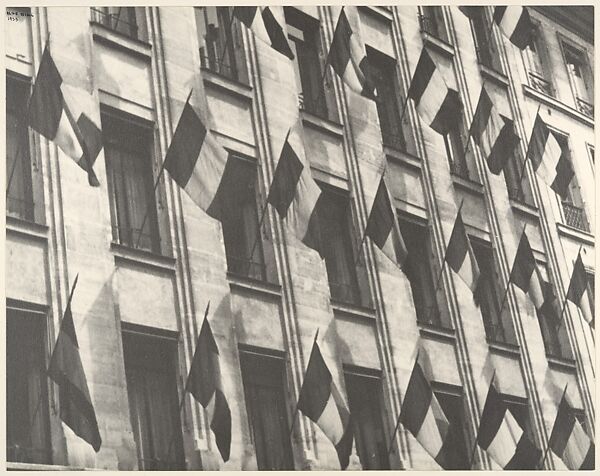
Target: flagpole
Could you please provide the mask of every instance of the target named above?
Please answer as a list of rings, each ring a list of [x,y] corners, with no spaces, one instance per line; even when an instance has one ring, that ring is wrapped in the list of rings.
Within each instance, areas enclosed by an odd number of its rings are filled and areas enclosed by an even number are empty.
[[[479,429],[475,435],[475,439],[472,451],[470,456],[469,463],[469,470],[471,469],[474,462],[476,451],[478,444],[478,439]],[[495,367],[493,373],[490,383],[490,387],[492,386],[495,378],[496,369],[495,371]],[[488,389],[488,395],[489,393],[489,387]],[[487,394],[486,396],[486,402],[487,400]],[[481,426],[481,422],[480,420],[480,424]],[[485,402],[484,405],[485,407]]]
[[[530,148],[531,144],[531,141],[533,137],[533,133],[535,129],[535,125],[537,121],[537,117],[539,116],[539,112],[541,107],[541,102],[538,106],[535,117],[534,124],[528,143],[526,150],[526,153],[523,162],[519,175],[519,179],[518,183],[519,189],[521,188],[522,180],[524,176],[525,169],[529,155]]]
[[[509,275],[509,279],[506,287],[501,305],[499,309],[499,319],[502,313],[504,304],[505,304],[509,288],[510,288],[512,273],[514,266],[514,261],[511,270]],[[524,226],[521,236],[524,234],[527,226],[527,222]],[[519,242],[520,244],[520,239]],[[518,247],[517,250],[518,252]]]
[[[164,173],[165,167],[167,162],[163,159],[161,166],[154,183],[152,196],[155,200],[156,191],[159,184],[161,178]],[[150,204],[149,202],[146,206],[144,215],[141,226],[138,233],[138,236],[135,247],[137,249],[139,245],[141,238],[142,233],[145,226],[146,221],[147,221]],[[184,106],[188,104],[190,99],[193,92],[193,87],[189,93]]]
[[[267,207],[269,202],[266,199],[263,208],[262,206],[261,216],[258,224],[257,231],[257,235],[254,241],[249,258],[248,262],[247,275],[249,275],[253,262],[253,258],[257,243],[261,237],[261,230],[266,214]]]
[[[222,62],[227,51],[227,49],[233,37],[233,33],[231,30],[233,22],[235,17],[232,9],[231,13],[231,16],[227,30],[226,31],[225,29],[226,35],[228,31],[229,33],[227,36],[225,44],[217,65],[220,69],[220,66]],[[256,13],[259,14],[258,10]],[[257,9],[260,7],[256,7]]]

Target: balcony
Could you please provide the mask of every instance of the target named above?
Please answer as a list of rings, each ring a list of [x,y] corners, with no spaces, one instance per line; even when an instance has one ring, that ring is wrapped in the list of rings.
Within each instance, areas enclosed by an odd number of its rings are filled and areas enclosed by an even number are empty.
[[[562,205],[565,219],[565,223],[569,226],[585,232],[590,232],[590,228],[585,211],[582,207],[579,207],[569,202],[564,202],[563,200]]]
[[[142,36],[139,27],[137,23],[135,7],[101,7],[99,8],[91,8],[91,22],[102,25],[111,30],[122,34],[130,38],[138,40],[147,41]]]
[[[153,252],[154,253],[160,253],[160,240],[157,233],[145,233],[139,228],[120,226],[113,225],[113,237],[119,244],[134,249],[139,249]],[[146,222],[146,226],[150,224]]]
[[[593,119],[594,117],[594,106],[588,102],[578,97],[577,96],[576,101],[578,111],[590,118]]]
[[[552,86],[550,82],[545,79],[538,74],[531,71],[529,71],[528,74],[530,86],[536,90],[540,92],[549,96],[554,97],[554,91]]]
[[[206,55],[204,48],[200,48],[200,53],[201,67],[219,75],[237,82],[240,82],[240,75],[237,67],[234,61],[233,62],[228,58],[232,55],[223,55],[219,58],[212,56]]]

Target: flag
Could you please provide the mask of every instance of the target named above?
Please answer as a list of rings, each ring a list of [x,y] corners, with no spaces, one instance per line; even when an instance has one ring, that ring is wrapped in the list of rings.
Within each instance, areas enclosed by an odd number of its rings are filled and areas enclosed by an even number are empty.
[[[374,84],[368,79],[368,61],[364,45],[357,31],[353,31],[345,11],[346,9],[350,10],[354,13],[354,17],[358,18],[358,13],[355,6],[342,7],[327,58],[326,65],[330,63],[336,73],[351,89],[367,98],[374,99],[376,94]]]
[[[579,252],[577,259],[575,262],[566,298],[576,304],[581,310],[584,318],[593,329],[595,323],[594,310],[595,306],[594,301],[594,297],[589,288],[587,274],[581,258],[581,253]]]
[[[458,6],[459,10],[470,19],[472,19],[477,16],[480,12],[482,12],[484,8],[483,6]]]
[[[395,211],[387,188],[385,182],[384,176],[382,176],[378,188],[371,210],[367,223],[365,232],[373,241],[393,262],[397,262],[402,266],[405,264],[408,253],[401,234],[399,228]]]
[[[518,145],[519,139],[515,131],[513,121],[499,114],[493,104],[485,88],[482,88],[476,110],[473,118],[472,129],[472,135],[475,142],[482,150],[485,156],[489,169],[493,174],[498,175],[503,169],[510,156],[514,153],[514,149]]]
[[[283,26],[285,23],[281,9],[281,7],[273,6],[236,6],[233,10],[233,16],[249,28],[257,38],[269,45],[274,49],[288,58],[293,60],[294,56],[289,44],[285,30]]]
[[[231,161],[228,160],[228,153],[216,140],[211,132],[204,124],[190,103],[191,92],[182,112],[164,161],[164,167],[179,186],[189,195],[192,200],[210,216],[216,219],[220,219],[220,201],[227,183],[227,178],[230,174]]]
[[[480,421],[480,425],[477,437],[477,444],[488,453],[491,458],[505,470],[514,470],[535,469],[541,457],[541,452],[529,439],[506,405],[492,382],[489,389]]]
[[[350,455],[352,450],[353,436],[350,413],[345,402],[333,381],[332,376],[323,358],[316,339],[313,345],[298,402],[297,407],[302,412],[318,426],[333,444],[337,452],[341,468],[345,469],[348,465]]]
[[[565,464],[569,470],[593,470],[595,463],[595,444],[586,433],[574,414],[573,410],[567,400],[566,392],[563,393],[549,440],[549,446],[553,453],[559,457]]]
[[[457,92],[448,88],[442,74],[437,69],[427,50],[423,48],[409,88],[408,94],[414,101],[420,116],[432,129],[441,134],[445,134],[452,123],[456,121],[456,113],[462,106]]]
[[[197,343],[187,382],[186,388],[193,396],[209,413],[210,427],[214,434],[217,446],[224,462],[229,461],[231,440],[231,415],[228,403],[223,390],[220,368],[219,353],[208,319],[209,302],[206,309],[204,319]]]
[[[285,220],[287,225],[304,244],[320,252],[319,247],[314,235],[317,224],[318,206],[320,202],[321,190],[313,178],[309,166],[303,163],[295,151],[295,141],[300,137],[297,130],[298,121],[295,126],[288,131],[274,174],[267,199],[267,202],[274,206],[281,218]]]
[[[448,458],[446,445],[449,434],[449,423],[424,373],[417,356],[406,391],[401,408],[400,421],[442,468],[448,469]]]
[[[528,148],[529,152],[528,156],[531,160],[534,169],[539,176],[564,200],[568,197],[568,187],[574,175],[573,169],[567,156],[564,154],[561,146],[553,132],[547,126],[538,113],[535,121],[529,146]]]
[[[95,452],[99,451],[102,443],[95,412],[91,399],[81,359],[71,308],[72,297],[78,280],[78,275],[74,281],[61,324],[59,332],[50,361],[48,368],[48,375],[59,387],[60,418],[76,434],[92,446]]]
[[[540,309],[544,303],[543,280],[537,267],[534,256],[527,237],[525,230],[523,230],[515,257],[509,280],[521,289],[524,293],[528,294],[536,309]]]
[[[54,142],[64,153],[75,161],[88,175],[88,183],[93,186],[100,186],[93,169],[93,165],[102,147],[102,134],[100,130],[88,116],[82,112],[76,120],[72,112],[73,102],[70,107],[65,98],[62,78],[51,56],[48,45],[46,45],[40,63],[29,104],[28,115],[29,126],[47,139]]]
[[[477,261],[471,246],[462,218],[461,213],[459,209],[445,255],[448,263],[451,269],[460,276],[473,292],[475,292],[480,273]]]
[[[531,45],[535,34],[535,27],[530,17],[528,10],[525,6],[517,5],[496,6],[493,13],[494,20],[508,39],[516,46],[522,50]]]

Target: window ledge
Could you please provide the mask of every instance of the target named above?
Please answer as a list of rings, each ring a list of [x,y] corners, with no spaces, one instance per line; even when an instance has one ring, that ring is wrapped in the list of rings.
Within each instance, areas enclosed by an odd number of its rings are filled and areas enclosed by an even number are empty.
[[[456,338],[454,329],[442,327],[437,325],[430,324],[424,323],[417,323],[419,330],[421,336],[430,338],[436,340],[440,341],[444,341],[454,343]]]
[[[334,312],[355,318],[360,318],[365,319],[372,320],[376,319],[376,310],[356,305],[331,300],[331,305],[334,311]]]
[[[556,223],[558,232],[562,235],[585,243],[591,246],[594,246],[594,236],[589,233],[569,226],[562,223]]]
[[[254,279],[242,276],[229,272],[227,272],[227,277],[230,287],[249,291],[267,296],[276,300],[281,300],[281,286],[278,284],[268,282]]]
[[[510,199],[511,207],[522,214],[527,216],[533,219],[538,219],[538,212],[536,207],[532,205],[527,204]]]
[[[480,64],[480,70],[485,79],[488,79],[494,82],[501,87],[508,88],[509,84],[508,77],[504,74],[482,64]]]
[[[483,185],[477,182],[472,181],[472,180],[461,177],[453,173],[451,173],[452,180],[454,184],[458,187],[471,193],[478,196],[483,196],[484,190]]]
[[[57,465],[47,464],[25,463],[19,462],[7,462],[7,469],[14,471],[80,471],[84,470],[86,471],[95,470],[99,470],[96,468],[90,468],[70,466]]]
[[[208,84],[222,90],[248,101],[252,101],[253,96],[252,91],[252,87],[214,72],[208,68],[202,67],[202,78],[205,84]]]
[[[24,220],[8,215],[6,215],[6,229],[7,233],[12,233],[28,237],[38,241],[46,242],[48,238],[48,226]]]
[[[371,5],[364,5],[359,7],[359,9],[362,9],[368,12],[378,16],[385,20],[389,21],[393,21],[393,16],[392,12],[388,8],[390,7]]]
[[[454,47],[445,41],[438,38],[426,32],[422,31],[422,35],[424,44],[430,46],[435,50],[441,54],[450,58],[454,57]]]
[[[550,367],[556,370],[566,371],[572,373],[576,373],[576,365],[574,360],[569,358],[559,357],[546,354],[547,360]]]
[[[343,126],[340,124],[331,120],[319,117],[305,110],[301,110],[301,114],[303,123],[337,138],[343,138]]]
[[[112,241],[110,246],[115,258],[115,262],[120,261],[129,262],[149,268],[157,269],[161,271],[175,272],[176,258],[156,254],[150,251],[131,248]]]
[[[387,157],[395,161],[403,164],[416,170],[417,171],[421,171],[421,162],[420,158],[411,154],[407,152],[397,150],[384,145],[384,152]]]
[[[520,357],[520,347],[516,344],[504,343],[492,341],[488,338],[486,338],[490,351],[497,354],[506,356],[518,360]]]
[[[565,114],[592,128],[594,127],[594,120],[586,116],[570,106],[554,98],[540,92],[534,89],[527,84],[523,84],[523,92],[525,96],[528,96],[556,109]]]
[[[92,31],[93,39],[128,52],[150,61],[152,46],[151,44],[140,40],[131,38],[120,33],[114,31],[100,24],[93,21],[90,21]]]

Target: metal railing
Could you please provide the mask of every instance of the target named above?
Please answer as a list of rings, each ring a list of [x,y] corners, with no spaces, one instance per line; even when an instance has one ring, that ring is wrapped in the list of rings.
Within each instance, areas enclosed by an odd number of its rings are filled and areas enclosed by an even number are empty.
[[[135,7],[118,7],[118,13],[110,13],[107,6],[102,9],[95,8],[91,7],[91,21],[100,24],[112,30],[123,34],[134,39],[141,39],[139,36],[139,28],[135,20]]]
[[[585,115],[593,119],[594,117],[594,105],[578,97],[576,98],[577,108],[578,110]]]
[[[528,74],[530,86],[538,91],[543,93],[549,96],[554,96],[554,91],[552,86],[550,82],[538,74],[528,70]]]
[[[205,52],[203,48],[200,48],[201,67],[213,72],[219,75],[235,81],[240,81],[240,76],[231,50],[222,58],[216,58],[208,56]]]
[[[360,300],[360,296],[358,290],[355,286],[345,283],[340,283],[329,281],[330,293],[333,300],[348,304],[359,305],[361,304]]]
[[[9,462],[29,463],[50,464],[51,462],[49,451],[47,448],[32,447],[15,444],[9,444],[7,447],[7,453],[6,457]]]
[[[590,228],[585,211],[582,207],[579,207],[569,202],[562,202],[562,205],[565,218],[565,223],[569,226],[586,232],[590,232]]]
[[[7,210],[7,215],[15,217],[23,220],[30,221],[34,221],[34,204],[33,200],[8,195],[6,198],[7,202],[6,208]]]
[[[324,92],[321,93],[317,92],[318,97],[312,98],[306,97],[302,91],[298,95],[299,108],[310,113],[314,115],[325,119],[329,119],[329,116],[326,103],[325,96]]]
[[[266,277],[266,267],[265,263],[261,261],[251,260],[247,258],[236,257],[227,255],[228,271],[235,275],[246,277],[262,281],[265,281]]]
[[[140,228],[119,226],[117,225],[113,225],[113,236],[119,244],[135,249],[139,249],[151,251],[157,254],[160,250],[160,240],[158,234],[141,232]]]

